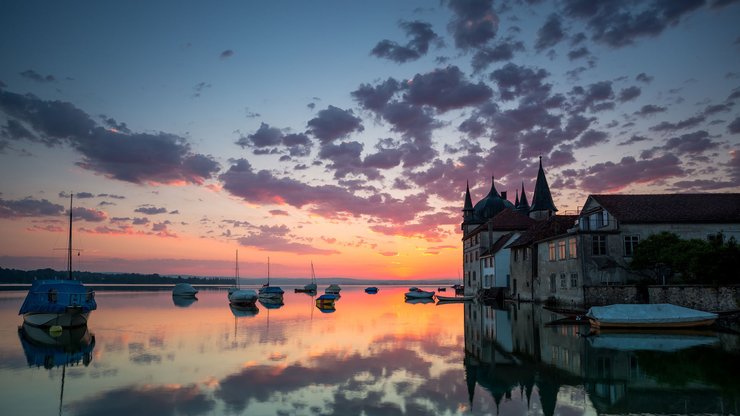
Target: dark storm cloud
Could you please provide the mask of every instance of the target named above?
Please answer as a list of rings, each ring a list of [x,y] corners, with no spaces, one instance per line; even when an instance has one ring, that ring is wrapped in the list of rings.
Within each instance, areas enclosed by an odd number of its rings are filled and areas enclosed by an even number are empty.
[[[740,133],[740,116],[735,118],[732,122],[728,124],[728,128],[727,129],[730,133],[735,134],[736,134]]]
[[[499,20],[495,14],[492,7],[493,3],[492,0],[450,0],[448,5],[455,15],[448,26],[453,35],[456,47],[464,50],[481,47],[494,38],[497,32]]]
[[[546,70],[521,66],[511,63],[509,63],[501,68],[494,71],[490,74],[490,79],[496,82],[502,99],[505,100],[512,100],[520,96],[534,94],[549,93],[550,85],[542,82],[550,75]]]
[[[705,5],[705,0],[670,1],[656,0],[638,3],[623,1],[563,0],[563,12],[565,16],[576,19],[584,20],[592,39],[597,42],[602,43],[614,48],[618,48],[633,44],[639,38],[659,35],[668,27],[676,24],[686,15]]]
[[[475,72],[478,72],[486,68],[492,63],[510,61],[514,56],[514,52],[525,51],[524,44],[520,41],[515,41],[510,39],[491,47],[482,47],[476,52],[472,59],[472,66]]]
[[[402,200],[385,193],[376,193],[368,197],[357,196],[342,188],[334,185],[311,186],[290,178],[278,178],[266,170],[254,171],[248,161],[239,158],[220,178],[226,191],[249,202],[259,204],[287,204],[296,208],[303,209],[326,218],[339,218],[349,215],[357,217],[364,215],[394,222],[411,220],[417,213],[430,209],[427,203],[418,201],[418,197],[412,195]]]
[[[162,214],[167,213],[167,209],[162,207],[157,207],[149,205],[150,206],[143,206],[136,209],[133,211],[145,214],[150,215]]]
[[[63,214],[65,208],[61,205],[55,204],[45,199],[37,200],[29,197],[19,200],[5,200],[0,197],[0,218],[42,217],[45,216],[59,216]]]
[[[638,115],[644,117],[654,114],[666,111],[666,107],[656,106],[658,105],[647,104],[649,105],[643,105],[640,110],[637,111],[633,114]]]
[[[636,86],[632,86],[621,90],[617,99],[622,103],[632,100],[638,97],[641,93],[641,89]]]
[[[608,141],[608,136],[606,132],[593,130],[588,130],[582,134],[580,138],[574,144],[575,148],[585,148],[594,146],[598,144],[604,143]]]
[[[220,57],[222,59],[226,59],[231,57],[234,55],[234,51],[230,49],[228,49],[221,52]]]
[[[413,21],[411,22],[403,21],[398,24],[410,39],[406,45],[402,46],[393,41],[387,40],[382,40],[372,49],[371,54],[381,58],[385,58],[400,63],[418,59],[427,53],[431,42],[440,40],[440,38],[433,30],[431,24],[419,21]]]
[[[376,112],[380,112],[390,100],[396,92],[401,91],[401,86],[398,81],[392,78],[388,78],[386,81],[374,87],[368,84],[361,84],[359,88],[351,93],[351,96],[360,104],[362,108]]]
[[[640,142],[649,141],[650,139],[646,137],[642,136],[634,135],[631,138],[625,141],[619,143],[618,145],[622,146],[635,144]]]
[[[277,226],[260,226],[256,232],[252,232],[248,236],[237,238],[239,244],[246,247],[254,247],[264,251],[276,252],[283,252],[297,254],[314,254],[323,255],[340,254],[335,250],[330,250],[317,248],[312,244],[308,244],[297,242],[295,236],[290,234],[290,229],[285,225]]]
[[[539,53],[543,50],[554,46],[564,39],[566,35],[563,29],[563,23],[560,17],[556,14],[550,14],[542,27],[538,30],[537,37],[535,44],[535,48]]]
[[[125,416],[134,414],[143,415],[148,414],[166,416],[211,414],[217,403],[196,385],[189,385],[185,386],[173,385],[160,386],[152,385],[142,386],[136,385],[108,390],[71,403],[64,407],[71,410],[74,414],[83,416],[105,414],[111,416]]]
[[[32,95],[21,95],[0,90],[0,111],[28,127],[48,145],[56,145],[67,144],[82,155],[82,160],[76,164],[83,168],[117,180],[140,184],[149,183],[159,184],[176,183],[186,183],[201,184],[219,170],[219,164],[210,156],[192,153],[186,139],[175,135],[164,133],[142,133],[122,134],[110,131],[98,125],[85,113],[69,103],[57,101],[44,101]]]
[[[409,103],[416,105],[428,105],[434,107],[441,112],[476,105],[488,100],[492,95],[492,90],[481,82],[475,84],[468,82],[460,69],[454,65],[446,68],[436,70],[423,75],[417,74],[410,83],[406,98]]]
[[[674,123],[667,122],[665,121],[658,124],[649,128],[652,131],[673,131],[695,127],[707,119],[703,116],[699,115]]]
[[[581,188],[587,192],[614,192],[633,184],[648,183],[672,177],[681,176],[685,173],[681,166],[680,160],[674,155],[667,154],[654,159],[638,160],[632,157],[624,157],[618,163],[610,162],[599,163],[579,172]]]
[[[361,123],[361,119],[354,116],[353,110],[345,110],[329,105],[328,108],[319,111],[317,117],[312,119],[307,122],[309,132],[319,139],[322,144],[331,142],[334,140],[345,137],[354,131],[363,131],[364,129]]]
[[[21,76],[39,83],[54,82],[57,80],[53,75],[48,75],[44,76],[31,69],[29,69],[20,73]]]

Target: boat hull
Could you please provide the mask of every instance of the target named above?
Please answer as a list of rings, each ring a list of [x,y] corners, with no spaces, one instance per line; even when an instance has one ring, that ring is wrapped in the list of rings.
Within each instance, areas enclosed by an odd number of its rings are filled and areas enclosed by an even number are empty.
[[[594,319],[588,319],[591,326],[597,329],[606,328],[632,328],[636,329],[681,328],[688,328],[710,326],[716,321],[716,317],[707,319],[692,321],[687,321],[663,323],[650,323],[628,322],[619,322],[601,321]]]
[[[420,291],[410,291],[405,294],[405,298],[408,299],[430,299],[434,296],[434,292]]]
[[[437,295],[437,300],[440,302],[463,302],[472,301],[474,298],[474,296],[441,296]]]
[[[23,315],[24,323],[38,327],[49,327],[53,326],[70,327],[76,327],[86,325],[89,317],[89,312],[82,311],[80,308],[68,308],[68,311],[63,313],[39,313],[29,312]]]
[[[716,314],[692,309],[670,304],[616,304],[607,306],[590,308],[586,316],[594,329],[607,328],[625,328],[644,329],[667,328],[681,328],[702,327],[712,325],[718,317]]]

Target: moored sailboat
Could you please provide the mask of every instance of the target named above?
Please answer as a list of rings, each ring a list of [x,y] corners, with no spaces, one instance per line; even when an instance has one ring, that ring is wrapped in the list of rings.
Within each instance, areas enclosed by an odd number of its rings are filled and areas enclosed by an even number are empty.
[[[269,256],[268,258],[267,279],[267,283],[262,286],[259,290],[258,295],[260,299],[282,299],[284,293],[283,289],[277,286],[270,286],[270,267]]]
[[[231,306],[238,308],[250,308],[254,307],[258,297],[256,291],[249,289],[240,289],[239,272],[238,250],[236,250],[235,279],[235,286],[228,289],[228,298]]]
[[[67,254],[67,278],[63,280],[38,280],[34,281],[19,311],[19,315],[23,315],[25,323],[36,326],[59,326],[63,328],[79,326],[87,324],[89,313],[97,308],[93,291],[85,287],[80,281],[73,279],[72,272],[72,223],[73,219],[72,206],[73,195],[70,195],[69,224],[69,230]]]

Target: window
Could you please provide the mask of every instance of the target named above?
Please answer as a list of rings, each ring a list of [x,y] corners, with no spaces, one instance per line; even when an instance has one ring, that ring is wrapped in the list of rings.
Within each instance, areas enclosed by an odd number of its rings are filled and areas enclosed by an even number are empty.
[[[592,254],[596,256],[597,255],[607,255],[606,248],[606,235],[592,235],[593,240],[592,249]]]
[[[556,259],[555,250],[555,246],[554,242],[550,242],[548,245],[549,253],[549,260],[551,261],[555,261]]]
[[[556,274],[554,273],[550,275],[550,292],[556,292]]]
[[[624,255],[629,257],[633,256],[639,241],[639,237],[635,235],[625,235],[624,238]]]
[[[577,251],[576,238],[571,238],[568,240],[569,250],[569,258],[573,258],[571,259],[577,258]]]
[[[578,274],[576,273],[571,273],[570,277],[571,283],[571,288],[573,288],[577,287],[578,281]]]
[[[567,287],[566,275],[565,273],[561,273],[560,278],[560,286],[562,289],[566,289]]]
[[[566,259],[566,244],[565,240],[562,240],[558,242],[558,260],[562,260]]]
[[[514,249],[512,250],[514,254],[514,261],[518,261],[518,249]]]

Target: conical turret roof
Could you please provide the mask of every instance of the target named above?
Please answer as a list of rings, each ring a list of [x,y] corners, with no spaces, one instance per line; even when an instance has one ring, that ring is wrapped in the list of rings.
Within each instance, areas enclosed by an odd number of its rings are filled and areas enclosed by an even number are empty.
[[[516,205],[515,210],[515,211],[525,213],[525,214],[529,212],[530,208],[526,195],[524,187],[524,183],[522,181],[521,192],[521,197]]]
[[[530,208],[530,212],[535,211],[551,211],[555,212],[558,211],[554,204],[552,197],[542,165],[542,159],[540,156],[539,168],[535,186],[532,204]]]

